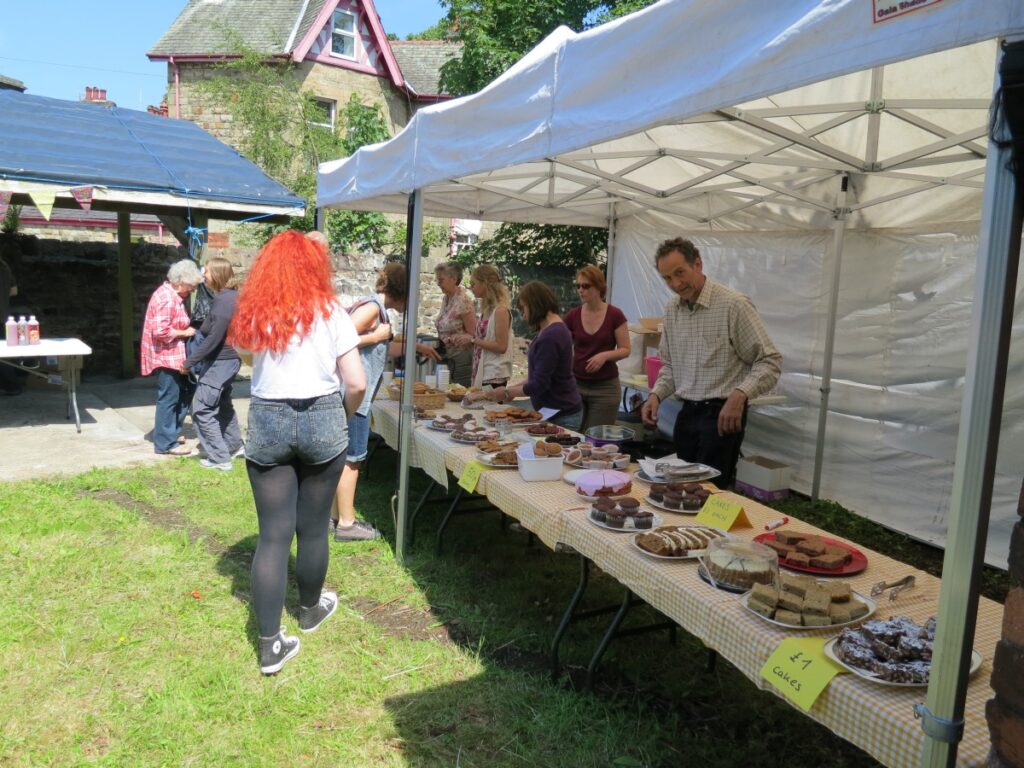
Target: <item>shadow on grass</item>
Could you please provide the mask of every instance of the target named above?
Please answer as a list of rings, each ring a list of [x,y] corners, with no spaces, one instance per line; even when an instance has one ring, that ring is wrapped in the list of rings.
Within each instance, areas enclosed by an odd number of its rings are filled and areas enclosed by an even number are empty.
[[[491,510],[456,516],[449,523],[442,556],[435,556],[434,535],[448,506],[442,504],[426,507],[417,520],[416,543],[404,564],[430,608],[416,609],[399,599],[386,603],[355,601],[351,606],[387,633],[407,633],[416,626],[445,629],[437,638],[421,635],[418,639],[455,643],[479,659],[485,671],[469,679],[388,699],[386,703],[402,740],[402,751],[409,765],[678,765],[680,761],[712,767],[778,764],[765,756],[787,754],[794,743],[801,743],[801,765],[876,766],[876,761],[755,686],[727,662],[709,670],[706,651],[699,640],[681,631],[674,647],[664,631],[613,640],[595,675],[593,693],[582,693],[583,673],[609,622],[609,614],[572,624],[561,646],[562,672],[555,684],[550,677],[549,651],[557,626],[579,579],[579,556],[554,553],[532,537],[501,525],[501,512]],[[395,453],[381,450],[374,459],[369,481],[363,476],[357,494],[357,510],[384,533],[389,546],[395,542],[389,502],[395,488]],[[621,603],[623,587],[594,567],[581,609]],[[629,612],[623,630],[660,620],[660,614],[643,605]],[[418,471],[412,473],[410,503],[418,501],[429,481]],[[358,556],[360,544],[333,548],[332,556]],[[548,729],[546,736],[535,727],[540,722]]]
[[[253,534],[239,540],[220,552],[216,565],[218,572],[232,580],[232,595],[248,607],[248,615],[246,625],[246,633],[254,649],[257,660],[259,655],[259,632],[252,599],[251,566],[258,542],[258,535]],[[287,590],[285,600],[285,614],[282,618],[287,623],[290,616],[294,621],[294,626],[289,627],[289,633],[294,635],[298,622],[299,600],[294,574],[295,560],[294,555],[289,556]]]

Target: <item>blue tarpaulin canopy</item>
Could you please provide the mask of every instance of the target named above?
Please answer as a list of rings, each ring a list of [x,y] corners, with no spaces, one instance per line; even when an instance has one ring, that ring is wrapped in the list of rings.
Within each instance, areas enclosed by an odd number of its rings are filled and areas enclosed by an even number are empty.
[[[78,207],[68,190],[77,186],[94,186],[92,206],[97,209],[184,216],[193,209],[209,218],[236,220],[259,216],[263,220],[303,214],[305,201],[237,152],[193,123],[103,104],[72,102],[0,89],[0,191],[13,191],[15,204],[39,191],[56,191],[56,206]]]

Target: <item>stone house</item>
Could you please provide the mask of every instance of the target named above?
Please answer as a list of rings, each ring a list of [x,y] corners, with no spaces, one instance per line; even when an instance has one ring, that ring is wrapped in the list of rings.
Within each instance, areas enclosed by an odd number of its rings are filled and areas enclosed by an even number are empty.
[[[225,72],[216,66],[236,56],[241,48],[265,53],[268,59],[292,63],[302,90],[310,93],[321,107],[324,124],[334,128],[339,111],[354,93],[364,104],[381,104],[392,136],[401,130],[420,107],[450,98],[439,89],[440,68],[445,62],[459,55],[461,44],[444,41],[389,41],[372,0],[267,0],[258,4],[243,0],[189,0],[180,14],[147,54],[150,60],[167,62],[167,116],[192,121],[225,142],[238,147],[239,137],[233,131],[231,112],[222,104],[213,103],[199,86],[202,81]],[[342,294],[373,282],[379,259],[338,255]],[[207,251],[221,254],[243,262],[246,256],[234,249],[229,228],[218,231],[212,222]],[[430,274],[435,262],[446,255],[443,249],[424,266]]]

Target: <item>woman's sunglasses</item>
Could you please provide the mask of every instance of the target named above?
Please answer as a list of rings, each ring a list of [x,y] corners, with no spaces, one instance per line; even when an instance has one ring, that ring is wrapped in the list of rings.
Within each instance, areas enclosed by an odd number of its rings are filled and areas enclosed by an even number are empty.
[[[575,286],[577,290],[589,290],[592,286],[592,284],[586,283],[576,283]]]

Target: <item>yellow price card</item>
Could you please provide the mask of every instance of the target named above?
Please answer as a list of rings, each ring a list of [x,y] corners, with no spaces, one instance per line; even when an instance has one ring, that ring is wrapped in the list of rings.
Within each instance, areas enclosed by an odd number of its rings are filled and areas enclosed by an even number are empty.
[[[469,492],[474,492],[478,484],[481,475],[486,467],[478,461],[472,460],[464,468],[459,478],[458,485]]]
[[[823,648],[826,641],[822,638],[788,638],[781,642],[761,670],[761,676],[793,703],[805,711],[809,711],[813,704],[835,675],[844,670],[825,656]]]
[[[695,519],[696,524],[705,525],[727,531],[733,528],[752,527],[740,503],[730,501],[719,495],[712,495],[705,503]]]

